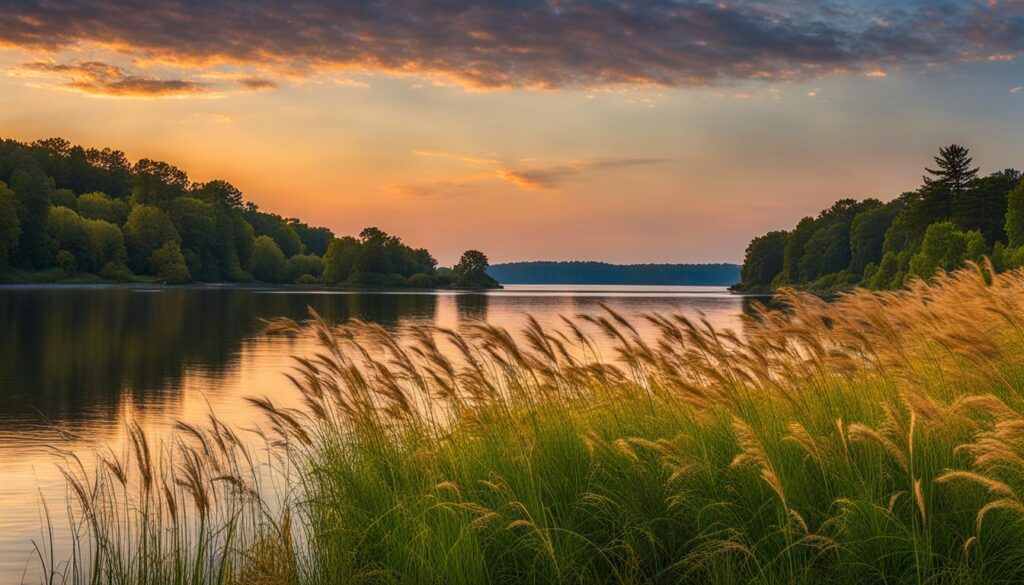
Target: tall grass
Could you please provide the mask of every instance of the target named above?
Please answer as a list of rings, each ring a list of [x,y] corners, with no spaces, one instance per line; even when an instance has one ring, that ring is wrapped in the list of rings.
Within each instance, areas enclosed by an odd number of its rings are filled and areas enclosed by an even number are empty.
[[[314,315],[309,323],[274,322],[271,334],[316,334],[320,351],[297,359],[292,379],[303,400],[301,409],[281,408],[265,397],[252,402],[267,414],[268,441],[277,444],[296,466],[297,495],[274,513],[259,497],[255,480],[223,424],[196,430],[177,463],[151,475],[175,478],[166,494],[138,473],[130,507],[116,464],[101,468],[95,489],[72,477],[92,555],[71,563],[82,582],[167,583],[1012,583],[1024,578],[1024,271],[997,275],[976,266],[895,292],[854,291],[829,303],[792,291],[781,294],[782,310],[759,309],[739,334],[679,315],[646,315],[643,329],[615,312],[564,319],[564,327],[546,330],[535,322],[516,334],[482,323],[459,332],[423,326],[398,339],[377,326],[358,322],[332,327]],[[166,504],[184,500],[196,511],[188,531]],[[144,439],[132,434],[134,453],[145,453]],[[131,460],[144,470],[146,457]]]

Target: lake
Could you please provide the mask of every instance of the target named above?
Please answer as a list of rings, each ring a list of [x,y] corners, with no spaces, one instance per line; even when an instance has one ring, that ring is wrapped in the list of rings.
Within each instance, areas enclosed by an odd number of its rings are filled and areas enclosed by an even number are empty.
[[[263,320],[279,317],[304,318],[310,305],[329,322],[338,323],[354,318],[377,323],[398,334],[411,325],[434,323],[453,328],[478,320],[516,330],[532,315],[544,325],[558,325],[559,316],[602,312],[601,303],[627,316],[655,312],[704,316],[717,326],[740,329],[740,316],[752,302],[718,287],[599,286],[542,286],[518,285],[484,293],[455,292],[365,291],[219,287],[146,288],[100,287],[0,287],[0,579],[0,583],[18,583],[27,567],[26,583],[37,580],[31,541],[41,539],[44,524],[41,498],[46,498],[58,529],[66,527],[61,521],[66,489],[51,448],[68,449],[87,457],[95,447],[106,444],[119,451],[126,419],[138,420],[154,441],[168,436],[176,420],[203,422],[211,409],[224,421],[243,428],[259,423],[260,416],[243,398],[265,394],[286,405],[296,397],[283,374],[290,368],[292,356],[311,352],[310,340],[263,336]]]

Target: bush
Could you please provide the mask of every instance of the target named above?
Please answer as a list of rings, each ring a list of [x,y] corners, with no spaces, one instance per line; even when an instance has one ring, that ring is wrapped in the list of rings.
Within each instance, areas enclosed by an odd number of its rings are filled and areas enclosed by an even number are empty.
[[[66,250],[60,250],[56,256],[56,264],[60,269],[70,273],[77,271],[77,262],[74,254]]]
[[[257,280],[270,283],[282,283],[287,281],[287,273],[285,256],[274,240],[269,236],[264,235],[256,238],[254,244],[251,259],[252,266],[251,271],[253,277]]]
[[[310,274],[301,274],[296,280],[297,284],[306,285],[314,285],[320,282],[318,278]]]
[[[101,192],[93,192],[78,196],[76,209],[82,217],[106,221],[119,226],[124,224],[127,219],[129,211],[128,203],[122,200],[111,198]]]
[[[322,274],[324,270],[324,261],[318,256],[311,254],[298,254],[288,259],[286,263],[286,269],[289,281],[297,282],[301,276],[313,276],[314,280]]]
[[[153,252],[150,259],[150,263],[159,278],[165,282],[175,284],[190,281],[191,277],[178,243],[174,241],[169,241]]]
[[[170,242],[176,244],[175,249],[181,241],[180,236],[166,213],[154,206],[140,204],[133,208],[124,226],[123,235],[128,250],[129,264],[135,273],[154,274],[158,273],[160,268],[151,262],[153,253]],[[184,260],[181,265],[184,269]]]
[[[967,259],[980,260],[985,252],[985,241],[980,231],[965,232],[957,229],[952,222],[947,221],[930,225],[927,229],[920,250],[910,259],[910,273],[921,278],[930,278],[939,270],[950,271],[962,266]]]
[[[99,276],[105,279],[118,282],[128,282],[134,280],[134,275],[123,261],[110,261],[105,264],[99,272]]]
[[[417,273],[410,277],[408,281],[409,286],[417,288],[433,288],[437,286],[437,279],[433,276],[421,273]]]

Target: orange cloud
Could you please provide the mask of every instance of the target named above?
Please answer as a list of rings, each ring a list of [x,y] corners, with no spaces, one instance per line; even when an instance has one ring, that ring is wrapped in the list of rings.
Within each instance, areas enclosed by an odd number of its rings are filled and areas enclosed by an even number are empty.
[[[203,84],[181,79],[165,79],[149,76],[131,75],[120,67],[97,61],[86,61],[64,64],[35,61],[8,70],[8,75],[21,76],[55,77],[62,80],[57,83],[57,87],[91,95],[119,97],[176,97],[193,96],[210,93],[210,88]]]

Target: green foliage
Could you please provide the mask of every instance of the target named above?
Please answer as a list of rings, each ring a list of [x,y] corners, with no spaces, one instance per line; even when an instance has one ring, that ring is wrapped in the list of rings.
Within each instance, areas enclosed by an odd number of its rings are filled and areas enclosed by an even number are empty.
[[[274,240],[270,236],[262,235],[255,239],[251,260],[251,273],[254,278],[260,281],[272,283],[284,283],[288,279],[285,256]]]
[[[123,235],[120,229],[114,224],[106,221],[94,219],[83,219],[88,247],[88,253],[80,259],[84,268],[91,272],[98,272],[108,264],[113,263],[121,266],[125,265],[127,255]]]
[[[128,282],[134,279],[134,275],[123,261],[112,261],[106,263],[97,274],[105,279],[117,282]]]
[[[77,199],[74,193],[68,189],[56,189],[53,194],[50,202],[52,206],[56,206],[65,207],[73,210],[77,210]]]
[[[49,236],[50,245],[54,248],[54,254],[59,250],[67,251],[72,254],[74,258],[83,258],[88,254],[89,244],[84,221],[75,211],[64,207],[50,207],[47,219],[47,232]]]
[[[101,192],[94,192],[84,194],[78,197],[76,208],[81,217],[106,221],[119,226],[124,224],[129,214],[129,205],[125,200],[113,199]]]
[[[1006,241],[1005,223],[1008,206],[1008,195],[1019,182],[1020,175],[1016,171],[1006,170],[986,177],[974,180],[953,202],[951,218],[960,229],[981,231],[987,243],[991,245],[998,241]]]
[[[78,268],[76,258],[73,253],[67,250],[60,250],[55,257],[57,267],[66,272],[71,273],[76,272]]]
[[[805,217],[785,237],[781,271],[766,286],[764,266],[775,268],[779,245],[765,246],[761,237],[751,242],[744,260],[742,281],[736,290],[758,290],[793,285],[824,293],[829,293],[860,285],[874,289],[902,288],[911,276],[928,278],[940,269],[948,271],[963,265],[966,260],[980,261],[989,248],[993,251],[993,266],[999,271],[1015,264],[1015,250],[1024,246],[1024,184],[1018,171],[1009,168],[979,179],[966,147],[952,145],[940,149],[934,169],[927,169],[923,184],[917,191],[904,193],[886,204],[870,199],[860,202],[849,199],[841,200],[815,218]]]
[[[37,165],[25,165],[13,173],[11,185],[19,201],[18,215],[21,231],[17,250],[18,264],[25,268],[41,268],[48,265],[52,257],[46,224],[51,197],[53,193],[53,186]]]
[[[133,207],[124,227],[124,239],[128,249],[129,265],[136,274],[151,274],[158,275],[159,267],[153,264],[151,259],[154,252],[170,242],[180,246],[181,238],[167,214],[159,208],[150,205],[138,204]]]
[[[303,244],[294,227],[284,218],[277,214],[262,212],[254,203],[247,203],[244,218],[252,225],[255,236],[270,236],[287,258],[303,252]]]
[[[408,280],[408,284],[410,287],[427,289],[436,287],[438,285],[438,281],[437,277],[422,273],[412,275]]]
[[[296,282],[303,276],[312,276],[314,280],[321,276],[324,270],[324,261],[319,256],[312,254],[299,254],[288,259],[286,263],[286,269],[289,281]]]
[[[910,259],[910,274],[923,278],[930,278],[939,270],[950,271],[963,265],[966,259],[980,260],[985,252],[984,238],[979,231],[964,232],[957,229],[952,221],[933,224],[928,227],[920,250]]]
[[[878,264],[882,261],[886,233],[905,203],[901,198],[888,203],[859,213],[855,216],[851,225],[850,236],[850,271],[856,274],[865,271],[869,264]]]
[[[461,257],[459,262],[452,269],[455,280],[453,285],[460,288],[471,288],[475,289],[490,288],[500,288],[500,284],[487,274],[489,263],[488,258],[482,252],[475,250],[467,250]]]
[[[163,245],[152,252],[149,263],[158,278],[167,283],[174,284],[183,283],[192,280],[179,244],[176,240],[167,240]]]
[[[17,272],[44,278],[43,271],[54,267],[57,253],[63,250],[74,256],[77,269],[110,276],[114,280],[130,280],[134,274],[159,276],[168,282],[201,281],[251,281],[250,269],[260,267],[262,278],[274,282],[294,281],[305,276],[324,277],[327,282],[381,286],[405,286],[417,273],[428,277],[415,279],[420,285],[433,278],[437,263],[427,250],[410,248],[398,238],[371,227],[357,238],[346,237],[336,240],[331,230],[260,210],[254,203],[245,203],[241,191],[224,179],[194,184],[184,171],[164,161],[142,159],[131,165],[122,151],[86,149],[57,137],[26,144],[11,140],[0,140],[0,177],[8,180],[10,187],[0,181],[0,270],[12,266]],[[296,260],[278,265],[277,256],[264,242],[257,251],[257,236],[269,237],[284,257]],[[59,279],[62,271],[52,270],[47,278]]]
[[[1010,191],[1008,195],[1007,211],[1005,221],[1005,230],[1008,237],[1008,244],[1012,247],[1016,247],[1024,245],[1024,181],[1019,181],[1015,188]]]
[[[788,233],[783,231],[774,231],[758,237],[751,241],[746,250],[744,262],[741,273],[741,279],[744,289],[748,291],[759,290],[770,288],[773,281],[783,270]]]
[[[296,219],[292,218],[287,220],[288,223],[298,236],[306,253],[323,257],[326,253],[328,246],[334,238],[333,232],[327,228],[319,227],[312,227]]]
[[[361,244],[353,237],[344,237],[331,241],[324,257],[324,266],[323,278],[325,282],[334,284],[347,282],[354,272],[361,253]]]
[[[18,213],[18,200],[14,192],[4,182],[0,181],[0,266],[4,265],[9,261],[11,254],[17,247],[20,239],[21,231]]]

